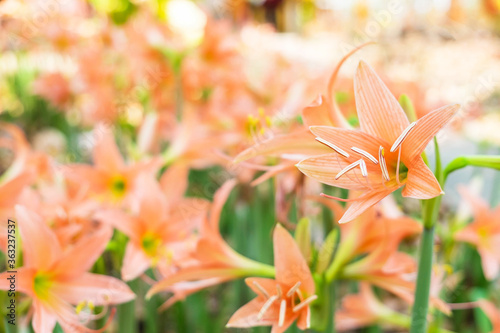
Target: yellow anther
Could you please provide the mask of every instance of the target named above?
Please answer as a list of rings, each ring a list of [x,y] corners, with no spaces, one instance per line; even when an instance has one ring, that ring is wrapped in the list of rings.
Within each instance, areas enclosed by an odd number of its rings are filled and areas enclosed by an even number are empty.
[[[77,305],[75,310],[76,312],[76,314],[80,314],[81,311],[86,307],[87,303],[87,301],[83,301],[81,302]]]
[[[268,116],[265,117],[266,124],[269,128],[272,124],[272,121],[270,117]]]

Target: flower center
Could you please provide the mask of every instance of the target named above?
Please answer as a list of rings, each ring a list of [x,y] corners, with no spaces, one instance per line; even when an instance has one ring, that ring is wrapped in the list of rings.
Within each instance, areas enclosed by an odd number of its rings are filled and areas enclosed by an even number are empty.
[[[245,128],[246,132],[249,137],[253,137],[263,135],[267,128],[271,127],[271,117],[267,116],[262,108],[259,108],[259,115],[260,116],[256,117],[252,115],[248,115],[247,120],[245,124]]]
[[[49,295],[49,290],[52,284],[52,282],[49,275],[44,273],[37,273],[34,278],[34,282],[33,286],[35,293],[39,299],[47,299]]]
[[[116,175],[118,176],[114,176],[111,180],[111,190],[112,194],[116,197],[121,197],[125,194],[127,187],[126,181],[124,177],[121,175]]]
[[[488,238],[490,234],[490,230],[486,226],[482,226],[478,228],[477,232],[481,240],[484,240]]]
[[[155,257],[158,253],[158,249],[162,242],[160,238],[155,235],[151,233],[147,233],[142,237],[141,244],[143,249],[146,253],[147,255],[151,257]]]
[[[276,284],[276,294],[270,295],[258,282],[254,281],[253,283],[261,292],[263,296],[267,299],[261,308],[257,316],[258,320],[262,320],[266,313],[275,302],[279,301],[279,310],[278,327],[283,327],[287,313],[287,306],[291,306],[291,311],[295,313],[301,310],[317,299],[317,295],[312,295],[305,299],[300,289],[301,284],[300,280],[285,293],[283,292],[280,284]],[[307,325],[309,328],[310,324],[308,321]]]

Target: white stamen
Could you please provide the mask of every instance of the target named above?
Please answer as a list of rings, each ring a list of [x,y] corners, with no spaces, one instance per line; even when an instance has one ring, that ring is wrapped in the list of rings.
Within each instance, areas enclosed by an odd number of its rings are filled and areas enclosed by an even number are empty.
[[[301,281],[298,281],[294,286],[290,288],[290,289],[287,293],[286,295],[287,297],[291,297],[300,286],[301,285]]]
[[[368,173],[367,174],[367,169],[366,164],[364,160],[361,160],[360,165],[361,172],[363,177],[367,177]]]
[[[282,327],[284,323],[285,319],[286,311],[286,300],[283,299],[281,302],[280,306],[279,319],[279,324],[278,322],[279,327]]]
[[[295,304],[295,298],[298,297],[299,301],[302,301],[303,297],[301,290],[297,288],[294,295],[292,297],[292,304]]]
[[[270,307],[278,298],[278,296],[277,295],[273,295],[265,302],[258,314],[257,318],[258,320],[262,320],[263,317]]]
[[[316,140],[326,145],[334,150],[338,153],[342,155],[347,158],[349,158],[350,155],[349,154],[339,147],[319,137],[316,137]]]
[[[384,154],[384,150],[383,146],[380,146],[379,149],[379,157],[382,174],[385,180],[389,182],[390,178],[388,171]]]
[[[270,297],[266,290],[256,281],[253,281],[253,285],[267,298],[269,298]]]
[[[318,298],[317,295],[312,295],[297,305],[293,308],[293,312],[296,312],[308,305],[312,302]]]
[[[409,133],[411,129],[415,126],[417,122],[413,122],[406,128],[396,140],[390,150],[390,152],[393,152],[400,147],[400,146]]]
[[[311,312],[309,308],[307,309],[306,322],[306,327],[308,330],[311,326]]]
[[[399,148],[398,153],[397,165],[396,170],[396,180],[398,185],[400,185],[399,174],[399,169],[401,154],[401,148]]]
[[[343,169],[335,176],[335,180],[339,179],[342,175],[358,166],[361,162],[363,160],[359,160],[347,166]]]
[[[364,150],[361,149],[356,147],[351,147],[351,151],[352,150],[364,156],[374,163],[374,164],[378,164],[378,162],[376,158],[372,155]]]

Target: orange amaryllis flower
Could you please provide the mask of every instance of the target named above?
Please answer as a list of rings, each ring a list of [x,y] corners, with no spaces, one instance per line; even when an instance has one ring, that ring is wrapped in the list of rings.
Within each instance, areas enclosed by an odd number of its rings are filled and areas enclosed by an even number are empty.
[[[381,205],[368,209],[365,213],[356,218],[355,223],[341,224],[341,239],[335,254],[334,260],[326,272],[326,277],[330,280],[342,278],[365,281],[371,284],[384,289],[396,295],[409,303],[413,303],[414,282],[412,278],[416,270],[416,262],[411,256],[397,251],[400,243],[405,238],[420,233],[422,229],[421,224],[407,216],[388,216],[387,207],[391,210],[391,215],[395,215],[387,204],[385,206]],[[323,198],[316,199],[330,208],[336,216],[342,215],[344,210],[339,203]],[[446,304],[437,298],[433,298],[432,303],[443,312],[448,313],[449,309]]]
[[[158,265],[175,266],[177,261],[185,260],[188,255],[195,239],[195,235],[207,213],[209,204],[206,200],[193,198],[182,198],[183,193],[178,194],[176,186],[184,187],[180,183],[185,179],[182,175],[183,171],[171,166],[161,179],[169,185],[164,193],[152,175],[143,174],[138,177],[138,181],[142,185],[137,187],[134,198],[137,202],[133,205],[131,215],[118,210],[108,210],[96,214],[96,218],[111,225],[125,234],[130,238],[126,249],[121,272],[124,280],[133,280],[150,267],[154,267]]]
[[[479,300],[478,303],[480,307],[485,313],[490,320],[492,325],[492,331],[489,332],[491,333],[500,333],[500,312],[498,304],[496,305],[491,302],[484,300]]]
[[[486,202],[479,198],[471,194],[465,189],[461,187],[460,193],[472,205],[474,216],[474,221],[458,232],[454,235],[455,240],[472,244],[476,247],[481,257],[483,271],[486,278],[490,280],[494,279],[500,271],[500,206],[494,209],[490,209]]]
[[[399,215],[391,216],[387,213],[387,209],[388,205],[379,205],[369,209],[357,218],[355,223],[342,224],[340,227],[341,235],[341,239],[337,249],[335,257],[328,274],[330,279],[336,278],[346,267],[355,268],[356,273],[360,273],[366,269],[370,271],[382,268],[390,256],[397,251],[399,245],[403,239],[420,233],[422,229],[421,224],[414,220],[408,217]],[[322,197],[315,197],[314,199],[331,209],[335,218],[344,214],[345,210],[339,203]],[[390,198],[386,198],[380,203],[384,203]],[[360,254],[365,257],[359,259]]]
[[[32,88],[34,93],[46,99],[53,105],[61,110],[65,109],[69,103],[71,96],[71,89],[70,84],[68,79],[64,77],[62,73],[56,72],[51,73],[45,73],[41,75],[33,82],[33,86]]]
[[[310,327],[310,304],[318,298],[315,294],[315,284],[308,266],[299,248],[292,237],[281,225],[277,225],[273,234],[274,248],[274,258],[276,273],[276,279],[256,278],[248,278],[244,281],[258,296],[238,310],[230,319],[227,326],[234,327],[272,326],[272,333],[284,332],[296,320],[299,328],[304,330]]]
[[[94,315],[88,313],[83,318],[72,305],[79,305],[90,309],[94,306],[104,306],[131,301],[135,296],[126,284],[115,278],[97,274],[87,273],[106,246],[112,234],[111,229],[106,227],[99,227],[94,233],[65,249],[62,248],[55,235],[39,216],[29,211],[22,206],[16,206],[19,232],[23,240],[23,254],[24,266],[17,269],[17,290],[33,298],[33,327],[36,333],[52,332],[58,321],[65,332],[92,332],[81,324],[82,319],[92,319]],[[8,290],[10,283],[8,279],[12,273],[6,272],[0,274],[0,289]]]
[[[416,273],[417,265],[414,258],[405,253],[397,251],[399,244],[403,238],[421,232],[421,225],[417,222],[406,217],[394,218],[377,217],[371,220],[362,220],[363,214],[356,222],[349,225],[365,224],[360,228],[354,228],[341,241],[338,251],[345,251],[354,240],[355,247],[350,250],[358,255],[366,255],[358,260],[353,256],[348,264],[343,267],[340,276],[344,278],[365,281],[390,292],[409,303],[413,304],[415,284],[413,279]],[[450,310],[446,303],[436,297],[431,297],[432,304],[444,313],[449,314]],[[339,252],[339,257],[345,256],[345,252]],[[406,228],[401,225],[408,224]],[[345,228],[341,231],[346,232]]]
[[[333,153],[307,158],[298,163],[297,167],[306,175],[328,185],[364,192],[352,201],[350,206],[338,223],[349,222],[390,193],[404,186],[403,196],[424,199],[436,197],[443,193],[439,184],[432,172],[423,161],[421,155],[429,141],[455,114],[459,109],[458,105],[446,106],[431,112],[417,121],[410,124],[407,117],[398,102],[374,71],[365,62],[360,62],[355,78],[355,97],[360,126],[360,130],[354,130],[324,126],[311,126],[310,130],[316,136],[318,141],[331,148]]]
[[[70,196],[64,183],[56,180],[52,183],[46,182],[40,182],[37,186],[36,190],[31,188],[26,188],[23,192],[19,200],[23,205],[32,211],[36,211],[44,221],[48,221],[51,229],[55,234],[58,240],[63,248],[70,245],[82,237],[84,237],[95,229],[95,222],[93,219],[93,215],[99,207],[99,203],[88,199],[88,187],[82,187],[78,193],[74,196]]]
[[[94,135],[95,139],[95,146],[93,152],[93,158],[94,166],[77,164],[78,165],[69,165],[64,171],[71,187],[77,191],[84,184],[89,184],[91,193],[96,199],[106,202],[116,203],[120,203],[127,199],[128,195],[132,193],[135,180],[139,174],[148,171],[155,173],[161,165],[160,160],[154,160],[127,165],[124,160],[114,140],[111,130],[103,125],[96,127]]]
[[[335,312],[335,325],[337,331],[351,331],[363,327],[379,323],[385,323],[394,325],[400,327],[408,327],[410,323],[410,318],[396,312],[391,309],[381,302],[374,294],[371,286],[367,283],[360,283],[360,291],[358,294],[348,295],[343,298],[341,308]]]
[[[159,292],[165,291],[173,294],[162,308],[166,308],[190,294],[202,289],[234,279],[254,275],[274,276],[274,268],[249,259],[238,253],[227,244],[219,232],[219,220],[222,209],[232,189],[236,183],[234,180],[228,180],[216,193],[208,215],[202,223],[200,234],[193,249],[189,254],[189,258],[167,269],[166,265],[158,265],[159,270],[165,278],[154,285],[148,292],[148,297]]]
[[[14,125],[7,123],[0,123],[0,152],[7,150],[15,156],[9,166],[0,176],[0,218],[4,221],[14,218],[14,207],[21,199],[21,192],[34,182],[37,174],[44,174],[39,168],[42,156],[32,152],[26,139],[21,129]],[[0,226],[0,249],[6,253],[7,235],[7,224],[5,223]]]

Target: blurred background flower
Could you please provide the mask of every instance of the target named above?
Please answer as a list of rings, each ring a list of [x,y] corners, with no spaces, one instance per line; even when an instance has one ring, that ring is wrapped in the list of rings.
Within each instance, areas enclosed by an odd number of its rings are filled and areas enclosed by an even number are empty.
[[[347,200],[353,196],[343,189],[327,187],[301,174],[294,165],[304,158],[332,151],[309,132],[309,125],[360,128],[353,79],[360,59],[369,63],[401,105],[411,122],[444,105],[460,103],[462,109],[437,137],[444,166],[458,155],[500,155],[500,3],[496,0],[354,0],[2,0],[0,4],[0,221],[1,272],[6,271],[7,220],[27,220],[54,240],[27,246],[25,238],[19,242],[16,266],[21,270],[35,270],[29,258],[32,245],[41,252],[54,246],[63,256],[81,246],[92,256],[80,273],[106,275],[121,296],[92,304],[81,292],[63,303],[68,319],[42,301],[62,297],[61,290],[47,287],[53,276],[25,289],[18,306],[20,332],[46,332],[49,326],[38,326],[40,314],[47,309],[54,332],[69,331],[83,323],[89,330],[103,327],[110,332],[269,332],[269,328],[225,329],[231,315],[254,297],[240,278],[257,275],[273,277],[273,230],[278,222],[292,233],[315,279],[317,300],[311,301],[310,318],[328,331],[391,332],[408,330],[415,285],[417,248],[413,235],[421,233],[418,201],[402,199],[400,189],[349,224],[337,227],[346,206],[317,196],[320,192]],[[494,243],[499,229],[500,176],[492,170],[467,168],[448,178],[435,240],[430,332],[489,332],[497,327],[500,296]],[[481,187],[473,215],[465,211],[456,186],[473,182]],[[292,299],[281,316],[279,303],[273,304],[272,324],[280,330],[287,311],[298,305]],[[432,170],[436,159],[432,144],[425,150]],[[82,246],[98,233],[106,244]],[[0,332],[10,332],[7,322],[0,320]],[[328,278],[337,280],[335,290],[327,289]],[[80,324],[75,312],[83,312],[87,319]],[[0,304],[8,301],[7,294],[1,291]],[[100,291],[85,284],[91,296]],[[309,319],[300,315],[299,328]],[[295,323],[287,332],[298,332]]]

